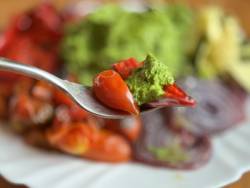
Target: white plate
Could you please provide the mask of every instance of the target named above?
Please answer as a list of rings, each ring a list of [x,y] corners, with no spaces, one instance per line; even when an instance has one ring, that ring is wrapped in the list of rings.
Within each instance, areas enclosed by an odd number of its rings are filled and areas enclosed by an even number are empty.
[[[200,169],[193,171],[178,171],[161,168],[150,167],[145,165],[141,165],[132,163],[113,165],[102,163],[92,162],[77,158],[60,154],[51,153],[37,149],[23,143],[21,139],[0,127],[0,173],[11,182],[25,184],[31,187],[40,188],[50,187],[53,188],[76,188],[80,187],[89,188],[120,188],[137,187],[150,188],[154,187],[161,188],[178,188],[182,187],[189,188],[201,188],[220,187],[239,179],[242,174],[250,169],[250,140],[250,121],[248,120],[238,127],[228,132],[213,139],[213,156],[210,162]],[[250,104],[247,106],[250,108]]]

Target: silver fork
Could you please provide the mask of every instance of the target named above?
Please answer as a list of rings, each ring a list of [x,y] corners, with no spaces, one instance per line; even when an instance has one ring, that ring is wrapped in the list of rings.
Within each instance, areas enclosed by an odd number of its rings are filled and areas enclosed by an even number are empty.
[[[2,58],[0,58],[0,70],[2,70],[17,73],[24,75],[29,76],[38,80],[43,80],[48,82],[59,88],[69,95],[71,98],[83,108],[87,111],[97,116],[110,119],[120,119],[128,117],[128,114],[124,113],[120,111],[111,109],[101,104],[93,95],[91,88],[83,86],[82,85],[65,80],[59,78],[54,75],[35,67],[22,64],[13,61],[8,59]]]

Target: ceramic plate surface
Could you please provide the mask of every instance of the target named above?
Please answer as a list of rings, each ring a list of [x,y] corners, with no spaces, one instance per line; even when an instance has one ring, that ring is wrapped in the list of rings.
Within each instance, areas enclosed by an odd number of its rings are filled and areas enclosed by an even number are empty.
[[[132,163],[112,165],[106,163],[92,162],[82,159],[72,157],[57,153],[46,152],[32,147],[24,143],[21,138],[14,135],[0,127],[0,173],[11,182],[25,184],[33,188],[42,188],[46,187],[61,188],[83,187],[88,188],[120,188],[137,187],[150,188],[154,187],[161,188],[178,188],[182,187],[189,188],[201,188],[220,187],[239,179],[242,174],[250,169],[250,119],[248,116],[248,120],[235,128],[213,138],[213,156],[209,163],[200,169],[192,171],[179,171],[162,168],[154,167]],[[250,108],[250,102],[248,102],[248,109]],[[248,114],[250,117],[250,111],[248,110]]]

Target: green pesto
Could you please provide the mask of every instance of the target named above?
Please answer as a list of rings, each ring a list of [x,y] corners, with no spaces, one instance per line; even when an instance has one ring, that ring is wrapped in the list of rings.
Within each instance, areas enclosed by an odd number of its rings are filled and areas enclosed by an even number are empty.
[[[177,163],[182,162],[188,160],[188,156],[186,155],[184,151],[181,147],[180,145],[175,143],[169,146],[163,147],[158,147],[152,146],[147,149],[158,159],[158,160],[166,162],[173,164],[179,164]]]
[[[184,42],[193,19],[192,11],[187,7],[180,5],[171,5],[161,8],[152,8],[142,12],[133,12],[125,10],[117,6],[111,5],[106,5],[86,17],[77,23],[69,24],[65,30],[65,35],[62,41],[61,48],[61,56],[64,60],[69,71],[75,73],[79,78],[82,83],[90,85],[94,75],[103,70],[110,68],[112,64],[120,60],[134,57],[141,61],[145,56],[145,54],[152,53],[168,66],[175,76],[180,76],[186,65],[185,46],[189,42]]]
[[[174,82],[174,78],[171,73],[167,65],[155,58],[153,55],[149,54],[144,61],[144,63],[142,67],[133,72],[131,76],[130,75],[126,81],[130,90],[132,93],[135,100],[138,104],[139,105],[156,100],[161,97],[164,93],[163,89],[165,85],[173,84]]]

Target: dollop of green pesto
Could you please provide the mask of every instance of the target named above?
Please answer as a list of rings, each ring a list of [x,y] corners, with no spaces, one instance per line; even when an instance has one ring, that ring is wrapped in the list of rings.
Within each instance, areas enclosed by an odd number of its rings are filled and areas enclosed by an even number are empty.
[[[186,65],[185,46],[189,42],[184,42],[186,39],[186,35],[191,27],[193,16],[191,9],[183,5],[170,5],[157,8],[151,8],[141,12],[135,12],[126,10],[118,6],[112,5],[107,5],[98,9],[81,20],[76,23],[71,23],[66,27],[64,37],[61,46],[62,47],[61,56],[63,58],[68,70],[76,74],[81,82],[88,85],[92,83],[92,79],[94,75],[105,69],[108,69],[113,63],[129,57],[134,57],[139,60],[143,60],[146,53],[152,53],[168,66],[175,76],[180,75]]]
[[[144,61],[143,66],[134,71],[131,76],[130,75],[126,81],[130,90],[132,93],[135,100],[138,104],[139,105],[159,99],[164,93],[163,89],[165,85],[173,84],[174,82],[174,78],[167,65],[162,62],[155,57],[151,54],[149,54]]]
[[[189,159],[185,152],[181,147],[180,144],[177,144],[175,143],[169,146],[163,147],[158,147],[152,146],[147,149],[158,159],[158,160],[167,162],[173,164],[177,164],[177,163],[185,161]]]

